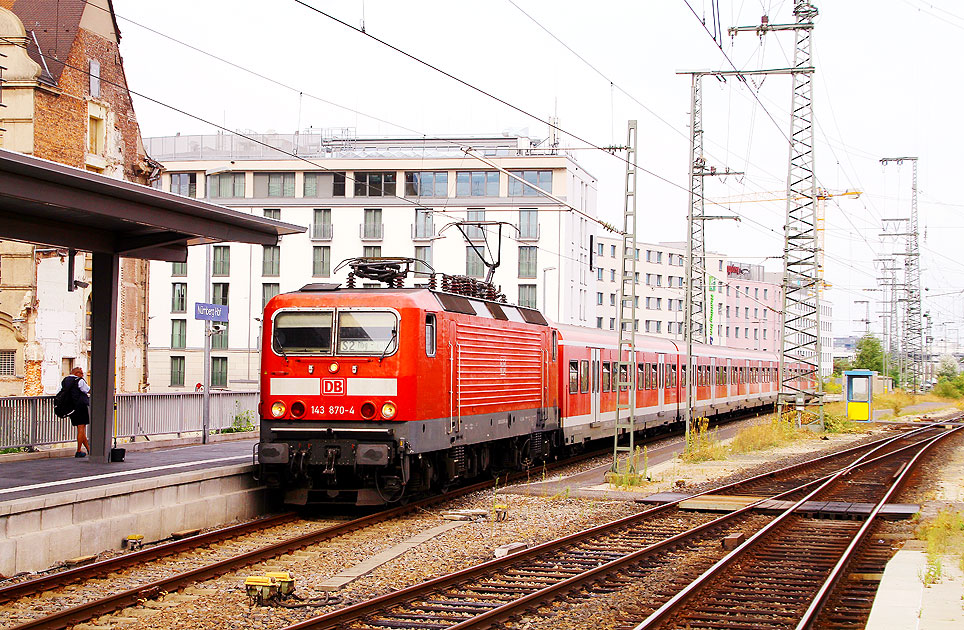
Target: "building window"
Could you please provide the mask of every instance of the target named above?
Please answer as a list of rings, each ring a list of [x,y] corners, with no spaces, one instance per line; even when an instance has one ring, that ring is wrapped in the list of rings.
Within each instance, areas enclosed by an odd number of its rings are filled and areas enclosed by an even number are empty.
[[[187,262],[173,262],[172,265],[172,270],[171,275],[177,277],[183,277],[187,275]]]
[[[222,173],[207,176],[207,197],[212,198],[242,198],[245,194],[245,178],[244,173]]]
[[[433,210],[424,208],[416,208],[415,213],[414,238],[434,238]]]
[[[91,97],[96,98],[100,98],[101,94],[101,87],[100,62],[94,59],[89,59],[89,92]]]
[[[601,257],[603,256],[604,252],[604,244],[602,243],[598,243],[597,251],[597,255]]]
[[[476,247],[470,246],[466,246],[466,275],[475,278],[480,278],[484,276],[484,266],[480,251]]]
[[[610,318],[609,321],[609,328],[610,330],[614,330],[615,328],[615,318]]]
[[[551,194],[552,190],[552,171],[548,170],[528,171],[510,171],[510,173],[524,180],[525,184],[521,183],[517,179],[509,177],[508,195],[512,197],[519,196],[540,196],[543,194],[533,186]]]
[[[313,249],[313,258],[312,275],[315,277],[328,277],[330,274],[330,246],[315,246]]]
[[[226,388],[228,380],[227,377],[228,361],[227,357],[212,357],[211,372],[211,386],[214,387]]]
[[[603,303],[603,293],[601,292],[597,292],[597,305],[602,305]]]
[[[414,266],[414,272],[428,275],[432,273],[432,248],[429,244],[428,246],[415,246],[414,251],[414,258],[420,263]]]
[[[303,196],[307,198],[345,197],[345,172],[323,172],[319,173],[311,172],[304,173]]]
[[[16,350],[0,350],[0,376],[16,376],[15,365]]]
[[[229,246],[213,246],[213,264],[212,275],[217,276],[228,276],[230,273],[230,250]]]
[[[611,269],[610,272],[610,280],[611,282],[615,282],[616,280],[616,273],[615,269]]]
[[[92,103],[91,102],[89,116],[88,141],[88,152],[92,154],[102,155],[105,149],[106,137],[106,123],[102,116],[95,115],[103,112],[103,108]]]
[[[313,213],[312,238],[318,240],[330,240],[332,237],[331,209],[314,209]]]
[[[213,304],[228,306],[229,288],[229,283],[212,283],[212,302]]]
[[[537,300],[536,285],[532,284],[527,284],[525,285],[519,285],[519,296],[518,305],[522,307],[537,309]]]
[[[461,197],[499,197],[499,171],[458,171],[456,177],[456,196]]]
[[[603,276],[604,270],[600,267],[601,268],[597,268],[597,278],[598,282],[603,280]]]
[[[396,196],[396,172],[392,171],[386,171],[382,172],[354,172],[354,197],[371,197]]]
[[[262,293],[262,310],[266,306],[269,300],[280,293],[280,283],[264,283]]]
[[[519,264],[518,273],[520,278],[535,278],[537,271],[537,247],[531,246],[519,246]]]
[[[363,257],[370,258],[381,258],[381,246],[364,246],[363,249]]]
[[[384,234],[382,219],[382,209],[364,209],[364,222],[362,228],[362,238],[369,239],[379,239],[383,238]]]
[[[538,209],[520,209],[519,214],[519,227],[520,233],[519,237],[523,239],[539,239]]]
[[[170,192],[183,196],[194,198],[196,197],[196,173],[175,173],[171,175],[171,188]]]
[[[616,247],[615,245],[611,245],[611,257],[615,258],[616,256]]]
[[[212,325],[218,326],[218,330],[212,329],[211,340],[211,349],[228,349],[228,322],[212,322]]]
[[[291,172],[254,173],[254,197],[259,198],[270,197],[268,198],[295,197],[295,174]]]
[[[768,296],[768,289],[766,288],[764,288],[763,295],[763,299],[766,300]]]
[[[596,325],[597,329],[602,329],[603,325],[603,317],[597,317],[596,320]]]
[[[280,245],[264,245],[263,247],[262,276],[280,276]]]
[[[272,209],[267,208],[263,210],[265,218],[276,220],[281,220],[281,212],[280,208],[276,208]]]
[[[172,356],[170,359],[170,368],[171,373],[170,378],[170,386],[183,386],[185,378],[185,357],[181,356]]]
[[[187,283],[172,283],[172,302],[171,313],[182,313],[186,312],[186,301]]]
[[[186,347],[186,319],[172,319],[171,338],[171,348],[176,349],[182,349]]]
[[[616,304],[616,297],[614,293],[611,293],[610,296],[610,304],[611,306],[615,306]]]
[[[448,171],[420,171],[412,172],[410,171],[405,173],[405,196],[433,197],[441,197],[443,198],[448,196]]]
[[[466,226],[464,230],[466,237],[472,240],[481,240],[484,236],[484,228],[480,226]],[[485,209],[468,209],[466,215],[466,220],[470,222],[480,222],[485,221]]]

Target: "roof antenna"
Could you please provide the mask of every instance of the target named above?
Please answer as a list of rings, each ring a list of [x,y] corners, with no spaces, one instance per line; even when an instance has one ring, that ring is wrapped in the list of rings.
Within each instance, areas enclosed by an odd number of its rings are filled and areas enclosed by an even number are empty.
[[[362,0],[362,14],[360,26],[362,34],[363,33],[365,33],[365,4],[364,0]]]

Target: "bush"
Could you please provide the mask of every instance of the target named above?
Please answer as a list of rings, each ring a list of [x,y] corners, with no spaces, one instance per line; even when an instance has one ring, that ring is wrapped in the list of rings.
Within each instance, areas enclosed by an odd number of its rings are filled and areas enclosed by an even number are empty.
[[[842,393],[842,385],[834,381],[827,381],[824,385],[824,392],[832,394],[838,394]]]
[[[715,431],[709,431],[707,417],[694,418],[691,425],[688,439],[681,457],[684,462],[691,463],[712,460],[722,460],[726,458],[726,449],[717,438]]]

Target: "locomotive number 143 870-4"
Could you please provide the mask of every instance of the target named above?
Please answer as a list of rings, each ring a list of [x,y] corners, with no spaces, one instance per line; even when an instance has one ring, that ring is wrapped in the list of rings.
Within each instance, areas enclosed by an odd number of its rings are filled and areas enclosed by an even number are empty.
[[[354,406],[332,405],[327,406],[323,405],[312,405],[311,410],[312,414],[319,415],[346,415],[344,414],[353,415],[354,413]]]

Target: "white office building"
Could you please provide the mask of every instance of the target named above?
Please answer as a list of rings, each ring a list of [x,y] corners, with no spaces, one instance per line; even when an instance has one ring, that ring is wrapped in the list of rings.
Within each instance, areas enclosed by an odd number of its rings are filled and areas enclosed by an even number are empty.
[[[596,234],[596,180],[567,153],[521,136],[418,139],[360,138],[346,132],[255,136],[257,142],[226,134],[145,138],[147,153],[165,165],[162,189],[223,204],[227,207],[309,227],[305,234],[285,236],[279,246],[221,245],[212,247],[211,302],[229,305],[229,319],[224,329],[213,336],[212,387],[257,388],[260,317],[264,303],[273,295],[316,282],[344,283],[349,269],[335,269],[342,260],[363,256],[402,256],[424,261],[421,270],[483,278],[487,269],[477,253],[500,262],[493,279],[510,302],[539,309],[556,322],[592,326],[596,322],[594,280],[589,271],[590,237]],[[193,247],[186,264],[152,263],[150,273],[149,361],[151,391],[193,389],[203,376],[204,325],[193,319],[195,302],[205,302],[205,248]],[[469,230],[470,243],[453,224],[462,220],[504,222],[500,242],[497,226]],[[407,287],[426,280],[408,279]]]

